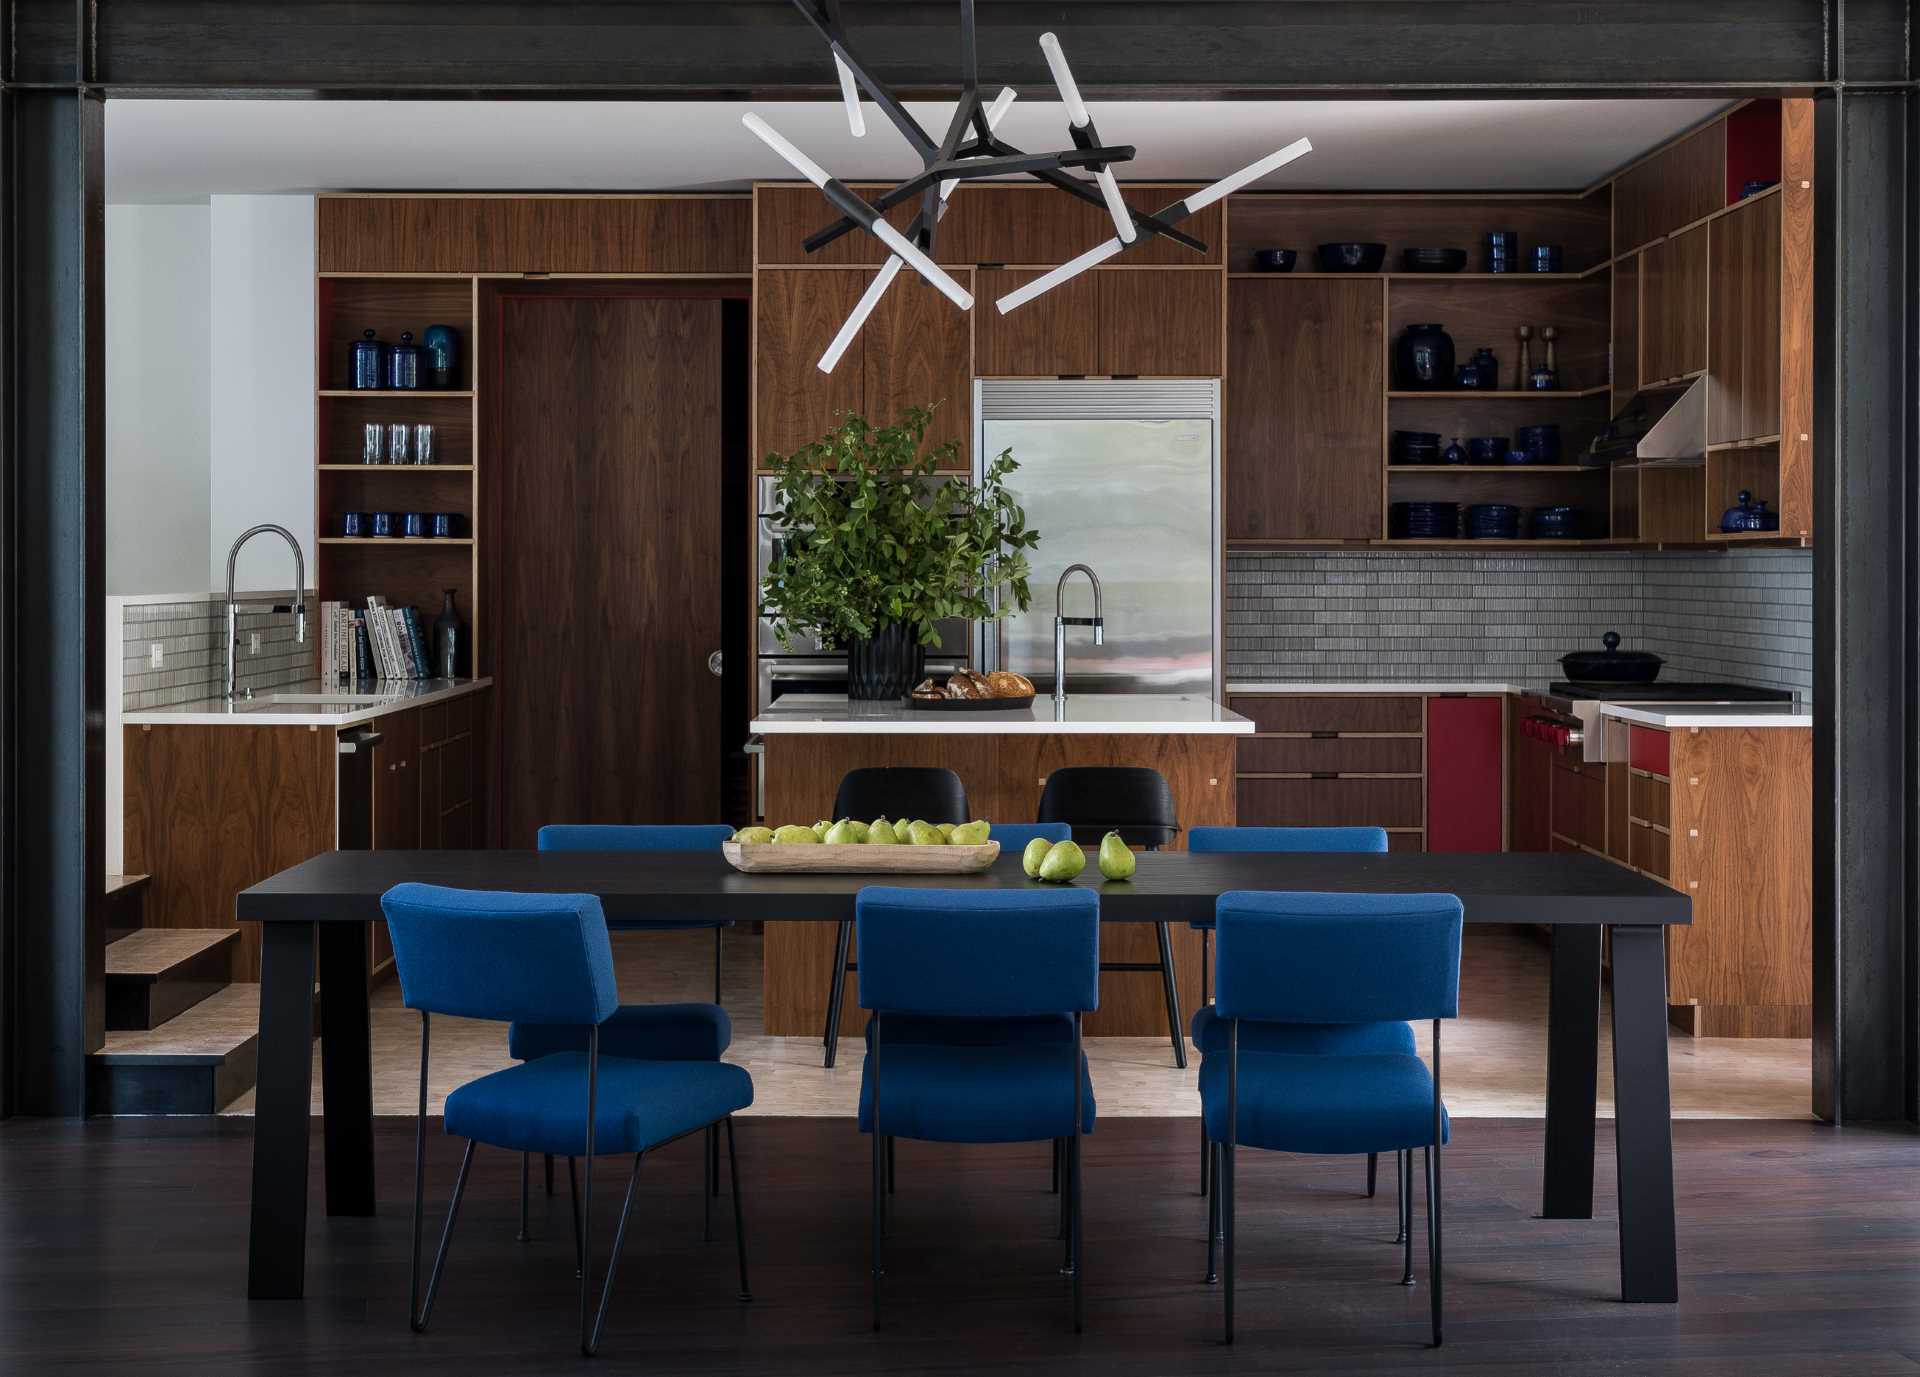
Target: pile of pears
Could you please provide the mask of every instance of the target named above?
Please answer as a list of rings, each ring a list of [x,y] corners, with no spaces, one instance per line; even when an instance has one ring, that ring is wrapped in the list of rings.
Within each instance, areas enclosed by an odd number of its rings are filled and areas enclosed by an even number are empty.
[[[870,823],[848,818],[835,821],[820,820],[811,825],[788,824],[772,830],[760,825],[739,830],[732,840],[741,843],[863,845],[982,845],[990,839],[990,823],[984,820],[955,823],[932,824],[921,820],[891,822],[883,816]]]
[[[1071,839],[1055,843],[1035,837],[1025,849],[1022,860],[1024,872],[1031,878],[1058,883],[1070,882],[1085,869],[1086,859],[1083,849]],[[1137,869],[1136,858],[1117,831],[1109,831],[1103,838],[1098,849],[1097,862],[1102,875],[1109,880],[1129,880]]]

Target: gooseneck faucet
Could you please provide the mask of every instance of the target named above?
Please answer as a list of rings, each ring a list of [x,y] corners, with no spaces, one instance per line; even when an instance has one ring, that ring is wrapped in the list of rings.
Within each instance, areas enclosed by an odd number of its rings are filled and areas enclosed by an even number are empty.
[[[1093,643],[1097,646],[1104,644],[1104,627],[1101,585],[1095,572],[1085,563],[1076,563],[1067,567],[1062,573],[1056,587],[1056,615],[1054,619],[1054,684],[1053,697],[1056,704],[1064,704],[1066,700],[1066,629],[1067,625],[1090,626],[1093,630]],[[1061,616],[1065,587],[1069,577],[1077,571],[1085,574],[1092,587],[1095,612],[1092,618]]]
[[[235,595],[236,563],[241,550],[252,537],[267,532],[276,533],[286,540],[293,553],[295,576],[292,603],[274,605],[270,610],[275,613],[292,613],[296,619],[296,642],[305,642],[304,563],[300,545],[295,536],[284,527],[268,523],[254,526],[243,532],[231,546],[227,563],[226,608],[227,634],[224,687],[225,696],[229,701],[236,697],[237,624],[239,609]]]

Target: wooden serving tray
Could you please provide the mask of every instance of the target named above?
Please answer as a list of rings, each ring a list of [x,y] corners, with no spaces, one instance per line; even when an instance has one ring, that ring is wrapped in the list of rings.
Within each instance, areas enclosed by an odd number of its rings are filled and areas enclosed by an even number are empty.
[[[1035,694],[1017,697],[951,699],[922,699],[909,697],[908,701],[909,709],[934,712],[959,711],[1023,710],[1030,708],[1035,700]]]
[[[988,869],[1000,854],[999,842],[991,840],[981,845],[788,844],[724,842],[722,846],[723,855],[734,868],[745,873],[772,873],[968,874]]]

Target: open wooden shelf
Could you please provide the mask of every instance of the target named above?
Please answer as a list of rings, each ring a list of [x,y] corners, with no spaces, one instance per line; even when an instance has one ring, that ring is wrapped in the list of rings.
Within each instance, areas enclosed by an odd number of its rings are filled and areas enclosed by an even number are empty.
[[[1575,473],[1604,472],[1607,465],[1546,464],[1456,465],[1410,465],[1389,463],[1387,472],[1390,478],[1396,474],[1490,474],[1536,476]]]
[[[471,389],[377,389],[323,388],[316,393],[320,398],[339,399],[357,398],[421,400],[426,399],[470,399],[475,395]]]
[[[1462,399],[1516,400],[1523,399],[1567,401],[1606,395],[1611,391],[1610,383],[1578,389],[1505,390],[1462,388],[1388,391],[1387,396],[1393,400]]]
[[[426,546],[470,546],[474,543],[472,537],[416,537],[393,536],[389,537],[320,537],[318,543],[322,545],[349,546],[374,546],[412,548]]]
[[[472,472],[475,466],[469,464],[377,464],[355,463],[322,463],[316,467],[323,472],[368,473],[410,473],[414,474]]]
[[[1269,272],[1264,271],[1234,272],[1227,274],[1232,279],[1308,278],[1317,279],[1330,278],[1379,280],[1505,282],[1511,280],[1536,284],[1581,281],[1594,274],[1611,268],[1609,263],[1601,263],[1594,268],[1581,272],[1536,273],[1530,272],[1487,273],[1483,272],[1428,273],[1424,272],[1386,271],[1372,273],[1307,271]]]

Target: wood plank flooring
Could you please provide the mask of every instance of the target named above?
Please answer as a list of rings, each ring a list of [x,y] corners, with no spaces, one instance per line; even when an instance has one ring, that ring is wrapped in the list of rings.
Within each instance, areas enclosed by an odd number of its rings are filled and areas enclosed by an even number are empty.
[[[1230,1352],[1217,1344],[1218,1294],[1201,1284],[1204,1240],[1192,1120],[1104,1120],[1087,1145],[1088,1330],[1073,1336],[1042,1147],[957,1148],[901,1143],[885,1331],[868,1330],[866,1143],[846,1120],[756,1118],[738,1127],[755,1302],[735,1304],[729,1207],[721,1200],[718,1243],[701,1243],[697,1138],[648,1163],[599,1362],[650,1374],[1067,1373],[1139,1377],[1167,1373],[1524,1374],[1740,1377],[1920,1374],[1920,1138],[1908,1132],[1787,1122],[1679,1122],[1676,1129],[1682,1303],[1673,1307],[1618,1304],[1611,1144],[1602,1138],[1594,1221],[1537,1221],[1539,1123],[1460,1120],[1446,1160],[1448,1346],[1426,1350],[1426,1272],[1412,1290],[1399,1287],[1391,1188],[1366,1201],[1359,1162],[1249,1153],[1242,1158],[1241,1339]],[[516,1245],[517,1159],[483,1149],[476,1164],[431,1333],[416,1337],[405,1322],[413,1125],[400,1119],[376,1124],[379,1219],[312,1219],[305,1303],[244,1300],[250,1125],[239,1118],[0,1123],[0,1371],[78,1373],[527,1374],[580,1372],[564,1178],[551,1202],[535,1189],[532,1243]],[[431,1126],[429,1212],[443,1211],[459,1148]],[[604,1267],[617,1191],[596,1191],[599,1265]],[[604,1159],[607,1184],[625,1165]]]

